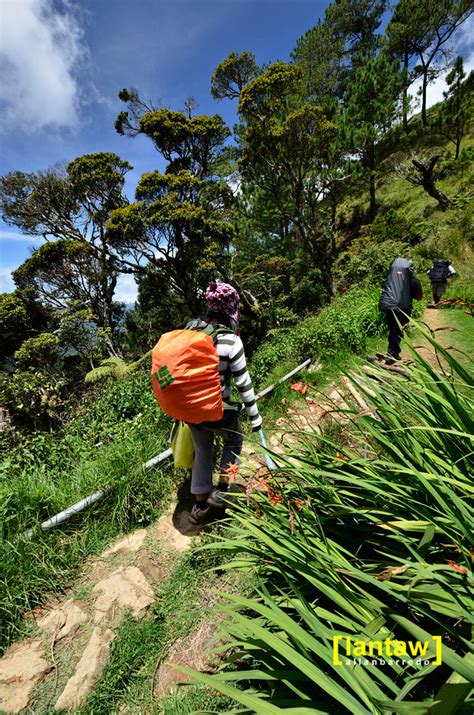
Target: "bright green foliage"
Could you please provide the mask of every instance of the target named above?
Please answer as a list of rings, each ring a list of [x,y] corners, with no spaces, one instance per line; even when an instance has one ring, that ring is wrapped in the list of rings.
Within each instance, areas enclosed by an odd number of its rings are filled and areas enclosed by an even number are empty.
[[[302,320],[290,328],[273,331],[271,336],[261,345],[252,357],[250,369],[253,377],[260,386],[267,382],[269,372],[281,362],[290,361],[296,364],[309,357],[318,358],[326,362],[341,352],[348,351],[359,353],[364,349],[368,337],[380,334],[384,324],[383,317],[378,308],[379,291],[371,287],[357,287],[337,297],[318,314]]]
[[[119,240],[122,251],[146,257],[151,265],[156,267],[172,289],[178,294],[182,302],[193,311],[198,309],[198,289],[210,279],[221,261],[232,235],[232,226],[226,204],[230,199],[227,189],[193,176],[189,171],[181,170],[177,175],[155,173],[143,175],[137,188],[137,202],[112,214],[108,227],[112,240]]]
[[[155,171],[141,176],[136,192],[137,201],[131,205],[113,212],[108,227],[113,244],[123,258],[134,263],[136,272],[145,273],[144,262],[148,264],[148,272],[157,271],[168,284],[163,296],[171,290],[194,314],[199,308],[198,290],[223,266],[225,254],[233,233],[231,220],[232,193],[229,187],[215,172],[224,143],[230,132],[219,115],[190,117],[183,113],[165,109],[148,111],[136,120],[136,133],[143,133],[152,140],[156,148],[168,162],[165,173]]]
[[[102,225],[107,220],[109,212],[126,202],[123,192],[125,174],[133,168],[128,162],[120,159],[116,154],[109,152],[102,152],[78,157],[67,165],[67,174],[70,181],[73,194],[79,201],[83,209],[87,210],[97,225],[96,229],[100,235]]]
[[[226,98],[231,99],[238,98],[242,89],[258,75],[259,69],[255,61],[255,57],[252,53],[245,51],[238,55],[236,51],[231,51],[225,60],[222,61],[216,68],[211,78],[211,93],[214,99],[219,100]]]
[[[335,139],[337,132],[336,126],[328,119],[321,107],[301,102],[302,71],[298,66],[277,62],[241,91],[239,105],[239,111],[245,121],[242,131],[243,146],[241,167],[244,179],[252,186],[257,187],[271,198],[282,219],[292,224],[295,241],[304,248],[311,264],[321,268],[326,289],[332,295],[332,278],[331,274],[333,247],[326,206],[321,200],[325,196],[327,168],[331,154],[331,142]]]
[[[64,308],[71,299],[81,301],[92,310],[99,326],[115,329],[113,297],[118,275],[117,255],[111,253],[105,226],[110,211],[127,203],[123,190],[125,175],[132,167],[116,155],[104,152],[79,157],[67,165],[66,170],[56,168],[44,173],[30,174],[14,172],[0,179],[0,203],[5,221],[20,228],[26,234],[46,236],[51,243],[41,246],[15,273],[15,279],[21,288],[33,286],[45,305]]]
[[[62,429],[51,432],[38,431],[34,436],[24,435],[18,445],[4,451],[0,469],[0,505],[2,578],[0,584],[1,648],[17,636],[22,615],[44,601],[46,595],[69,586],[73,577],[88,555],[101,552],[112,537],[137,526],[143,527],[162,513],[175,486],[168,468],[144,471],[140,465],[166,448],[170,420],[158,410],[151,388],[148,366],[118,382],[110,381],[98,392],[93,390],[80,406],[75,402],[69,406],[70,418],[65,424],[63,411]],[[100,488],[111,483],[112,490],[103,501],[65,525],[44,533],[37,531],[32,538],[23,538],[22,533]],[[50,387],[44,376],[33,372],[27,394],[39,403]],[[99,447],[92,446],[99,441],[104,443]],[[16,373],[19,377],[24,378],[26,373]]]
[[[382,244],[385,240],[404,241],[412,245],[416,245],[426,237],[427,226],[422,223],[414,221],[409,221],[399,212],[393,209],[390,209],[382,214],[378,214],[370,226],[369,231],[370,238]]]
[[[93,311],[99,312],[101,307],[100,285],[96,282],[100,271],[100,265],[90,244],[78,240],[65,238],[43,244],[12,274],[17,286],[22,289],[30,287],[40,296],[44,303],[55,309],[63,308],[70,300],[86,302]]]
[[[292,54],[293,60],[303,69],[303,80],[304,92],[316,104],[332,109],[335,105],[336,98],[341,98],[344,92],[347,79],[347,70],[344,65],[344,37],[335,37],[333,30],[327,22],[318,21],[317,25],[306,32],[304,36],[299,39]]]
[[[456,713],[468,697],[472,686],[474,652],[469,640],[472,621],[472,548],[473,391],[474,379],[451,354],[424,334],[446,361],[449,373],[441,376],[413,350],[414,365],[409,371],[411,379],[390,377],[380,368],[375,382],[360,374],[356,385],[372,408],[362,413],[358,405],[346,414],[354,421],[351,437],[343,448],[326,436],[299,435],[301,442],[280,459],[280,470],[265,476],[267,490],[247,488],[247,505],[242,501],[228,536],[214,547],[225,553],[227,567],[259,573],[263,583],[250,598],[229,595],[223,608],[227,638],[222,647],[228,651],[231,668],[212,676],[194,673],[196,681],[213,686],[244,706],[231,712],[260,713],[298,712],[315,713],[343,712],[380,715],[384,713],[428,712],[438,700],[436,712]],[[356,641],[430,641],[432,635],[442,636],[442,666],[436,667],[405,657],[384,659],[384,663],[373,668],[370,656],[356,665],[336,665],[333,661],[333,639],[336,635]],[[444,682],[459,683],[455,688],[443,687]],[[434,658],[434,646],[429,645],[428,658]]]
[[[380,38],[376,33],[381,23],[383,13],[388,9],[388,0],[356,0],[334,0],[327,8],[325,12],[325,21],[331,29],[335,38],[343,39],[345,44],[345,51],[349,58],[353,68],[366,58],[375,54],[378,47]]]
[[[145,114],[139,121],[139,131],[149,137],[153,142],[157,150],[169,163],[168,172],[178,173],[181,169],[187,169],[199,177],[208,175],[212,168],[212,163],[216,158],[224,142],[229,137],[230,133],[220,115],[187,117],[184,113],[165,109],[160,109]]]
[[[381,286],[386,276],[390,265],[394,259],[401,256],[412,257],[412,247],[418,244],[426,236],[427,226],[414,221],[409,222],[398,212],[390,208],[386,213],[378,214],[369,229],[368,234],[355,239],[347,250],[341,253],[336,262],[335,267],[336,282],[339,289],[343,289],[364,283],[375,286]]]
[[[455,61],[452,69],[445,79],[448,86],[448,91],[444,92],[445,101],[442,106],[440,114],[441,133],[449,139],[455,146],[455,160],[459,158],[461,143],[463,138],[468,131],[472,120],[474,84],[474,72],[471,71],[467,79],[464,70],[462,57],[458,56]]]
[[[19,370],[9,377],[4,372],[0,373],[0,402],[9,409],[10,414],[14,415],[20,424],[39,430],[52,428],[57,426],[64,408],[64,394],[65,380],[57,375],[46,370],[38,370],[31,369],[22,371]]]
[[[30,332],[32,328],[30,319],[25,304],[17,294],[13,293],[2,293],[0,296],[0,355],[1,359],[8,355],[12,355],[15,349],[19,347],[22,341]]]
[[[85,383],[94,383],[107,380],[108,379],[119,379],[123,377],[127,374],[127,364],[121,357],[112,357],[104,360],[98,367],[93,369],[85,375]]]
[[[321,270],[316,268],[310,269],[306,266],[304,253],[300,252],[295,258],[289,258],[276,254],[263,254],[254,259],[254,263],[233,276],[240,286],[243,302],[251,296],[247,310],[241,317],[241,328],[246,337],[245,342],[247,355],[252,355],[255,349],[268,339],[273,330],[288,327],[295,326],[301,317],[315,312],[328,302],[329,296],[325,288]]]
[[[85,369],[103,358],[109,348],[111,352],[110,329],[98,327],[91,309],[83,308],[79,303],[71,302],[67,308],[55,312],[53,316],[53,323],[56,329],[55,331],[63,351],[63,359],[67,366],[67,361],[70,357],[82,376]]]
[[[48,327],[55,332],[41,332],[23,340],[14,354],[11,364],[17,370],[12,374],[2,373],[0,399],[9,410],[10,415],[17,423],[35,427],[35,429],[47,429],[57,426],[63,415],[71,395],[77,393],[82,381],[85,370],[94,366],[94,362],[102,359],[110,342],[110,330],[98,328],[91,311],[71,302],[68,307],[51,314]]]
[[[44,332],[38,336],[30,338],[23,342],[21,347],[15,353],[14,357],[20,369],[37,368],[50,369],[54,369],[54,363],[58,361],[59,357],[58,349],[60,342],[57,336],[50,333]]]
[[[302,74],[301,70],[298,66],[285,63],[280,61],[272,65],[242,90],[239,102],[239,112],[245,119],[249,120],[256,117],[270,121],[284,118],[288,109],[298,107],[298,99],[295,95],[299,91]],[[273,117],[276,112],[277,117]]]
[[[17,369],[11,376],[1,373],[0,394],[0,401],[8,408],[11,415],[18,419],[20,423],[24,423],[37,429],[49,428],[57,423],[64,408],[64,389],[66,382],[60,374],[62,364],[61,347],[59,337],[48,332],[44,332],[36,336],[26,339],[15,353],[14,357]]]
[[[410,245],[399,240],[393,240],[389,239],[380,243],[376,243],[365,237],[355,240],[351,245],[350,250],[343,253],[337,261],[335,267],[336,278],[338,287],[344,289],[362,283],[381,286],[388,272],[388,268],[396,257],[410,257]]]
[[[344,119],[345,131],[351,149],[356,152],[360,158],[361,167],[368,177],[370,197],[370,222],[375,218],[377,208],[376,203],[375,175],[381,161],[387,153],[387,148],[384,144],[384,137],[400,116],[400,106],[399,97],[403,84],[403,76],[397,64],[391,64],[382,52],[374,58],[369,59],[358,67],[346,94]]]
[[[65,177],[65,172],[61,169],[52,169],[48,171],[36,174],[29,174],[18,171],[12,172],[0,178],[0,204],[4,221],[19,228],[24,233],[30,235],[51,235],[55,237],[70,237],[81,238],[74,225],[78,212],[78,208]]]

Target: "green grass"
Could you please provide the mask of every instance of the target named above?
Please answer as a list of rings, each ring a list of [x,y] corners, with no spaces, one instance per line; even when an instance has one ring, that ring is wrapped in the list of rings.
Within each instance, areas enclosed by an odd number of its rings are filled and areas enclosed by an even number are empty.
[[[379,335],[383,329],[383,317],[378,309],[379,290],[368,286],[357,286],[348,292],[339,296],[318,314],[305,319],[290,329],[273,330],[269,338],[253,355],[250,371],[257,386],[261,387],[272,382],[283,373],[291,363],[293,367],[307,358],[318,359],[324,364],[341,362],[347,352],[360,353],[365,352],[367,340],[370,336]]]
[[[464,355],[459,357],[470,364],[472,368],[472,358],[474,351],[474,317],[467,315],[463,310],[456,309],[452,310],[439,310],[439,320],[448,327],[454,328],[454,332],[446,333],[442,339],[445,345],[452,344],[457,351],[461,351]]]
[[[226,713],[234,705],[234,701],[222,693],[218,692],[211,688],[207,687],[193,685],[189,685],[179,690],[176,694],[172,694],[160,703],[160,713],[163,715],[190,715],[190,713]]]
[[[144,471],[140,465],[166,448],[167,422],[159,413],[154,403],[147,376],[135,376],[123,384],[117,383],[104,390],[101,398],[78,414],[62,433],[54,435],[39,433],[12,450],[0,465],[0,517],[2,524],[0,551],[3,571],[0,586],[1,648],[22,635],[22,615],[45,601],[49,594],[61,593],[69,586],[87,556],[100,553],[110,540],[118,534],[149,523],[163,512],[175,487],[171,465]],[[25,530],[38,527],[41,522],[107,484],[112,488],[101,500],[63,524],[48,531],[35,530],[31,538],[24,536]],[[100,431],[100,420],[103,416],[103,434],[110,441],[97,448],[92,446]]]

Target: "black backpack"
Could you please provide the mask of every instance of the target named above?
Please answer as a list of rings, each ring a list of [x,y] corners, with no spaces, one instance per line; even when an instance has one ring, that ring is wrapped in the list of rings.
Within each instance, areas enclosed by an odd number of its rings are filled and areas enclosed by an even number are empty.
[[[401,310],[405,312],[410,312],[412,307],[411,284],[413,273],[413,265],[410,259],[399,258],[394,260],[390,267],[389,273],[384,283],[379,303],[379,309],[383,311],[390,310]]]
[[[430,281],[435,282],[444,282],[448,280],[449,274],[449,270],[450,260],[438,259],[434,261],[433,267],[429,270],[429,274]]]

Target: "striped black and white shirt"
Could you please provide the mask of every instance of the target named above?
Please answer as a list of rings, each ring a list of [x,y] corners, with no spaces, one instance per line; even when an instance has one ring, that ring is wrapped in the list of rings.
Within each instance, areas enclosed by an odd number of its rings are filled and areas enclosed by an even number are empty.
[[[259,427],[262,423],[262,419],[259,413],[251,380],[247,367],[243,344],[241,338],[232,332],[218,333],[214,341],[219,358],[219,372],[221,384],[223,401],[231,400],[231,377],[233,377],[249,418],[252,427]],[[204,329],[209,324],[201,320],[197,319],[187,324],[186,329]],[[217,326],[229,331],[226,326]]]

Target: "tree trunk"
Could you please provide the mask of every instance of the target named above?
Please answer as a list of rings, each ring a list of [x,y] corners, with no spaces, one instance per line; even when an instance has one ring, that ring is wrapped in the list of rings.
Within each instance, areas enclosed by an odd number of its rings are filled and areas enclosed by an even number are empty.
[[[428,67],[423,67],[422,93],[422,109],[421,107],[422,126],[425,128],[427,125],[427,115],[426,110],[427,96],[428,74]]]
[[[462,139],[462,135],[459,129],[460,128],[457,129],[456,142],[455,159],[457,160],[459,157],[461,143]]]
[[[366,154],[366,167],[369,171],[369,195],[370,199],[369,206],[369,223],[372,223],[377,213],[376,196],[375,173],[376,160],[375,159],[375,145],[373,141],[368,146]]]
[[[408,86],[405,81],[403,89],[403,126],[406,132],[408,125]],[[409,49],[405,48],[404,53],[404,62],[403,66],[408,78],[408,65],[409,59],[408,54],[408,50]]]
[[[420,175],[417,183],[422,186],[425,191],[438,202],[439,205],[442,210],[446,210],[451,204],[449,197],[436,187],[434,172],[435,165],[441,156],[442,155],[438,153],[425,163],[419,160],[413,159],[412,162]]]
[[[332,267],[332,260],[328,260],[324,265],[322,270],[322,274],[323,284],[328,293],[331,298],[335,295],[335,291],[333,278]]]

